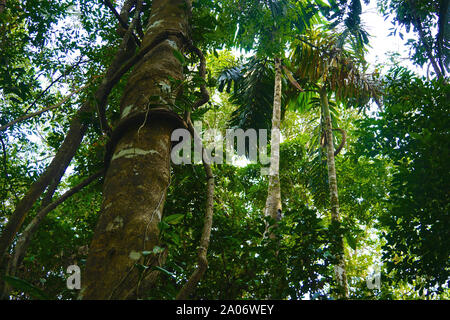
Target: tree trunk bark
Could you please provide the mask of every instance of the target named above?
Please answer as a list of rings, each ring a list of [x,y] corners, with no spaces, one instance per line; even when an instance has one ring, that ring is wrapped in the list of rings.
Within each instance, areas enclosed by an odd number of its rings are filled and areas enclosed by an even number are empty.
[[[151,50],[138,62],[129,79],[121,101],[121,123],[137,114],[148,113],[148,118],[136,126],[130,126],[117,142],[107,172],[103,188],[103,200],[101,214],[90,246],[85,273],[82,277],[81,299],[116,299],[139,298],[139,287],[151,287],[148,282],[141,286],[141,280],[155,279],[152,273],[146,274],[138,269],[135,264],[143,264],[151,267],[161,265],[166,253],[150,255],[150,261],[145,261],[141,251],[151,251],[159,242],[159,228],[167,189],[170,183],[170,166],[171,134],[176,124],[167,118],[152,115],[149,108],[154,96],[159,96],[165,107],[175,100],[176,93],[171,87],[170,78],[182,80],[183,76],[183,68],[180,62],[173,54],[173,50],[183,51],[183,44],[180,37],[172,36]],[[142,45],[143,49],[162,33],[169,31],[187,34],[190,2],[182,0],[154,0],[152,4],[151,15]]]
[[[279,173],[280,153],[280,133],[281,111],[281,96],[282,92],[281,75],[281,62],[279,58],[275,58],[275,72],[274,95],[271,140],[271,155],[269,177],[268,194],[265,207],[265,215],[271,217],[277,222],[281,216],[281,211],[282,207],[281,202],[281,197]],[[271,232],[269,236],[273,238],[273,234]]]
[[[3,13],[4,10],[6,6],[6,0],[0,0],[0,14]]]
[[[323,119],[325,124],[326,149],[327,153],[328,179],[330,194],[331,216],[332,225],[336,231],[336,235],[333,235],[332,244],[334,247],[334,255],[336,256],[335,277],[338,287],[337,297],[341,299],[348,299],[348,289],[345,263],[343,239],[340,231],[340,223],[341,225],[339,210],[338,187],[336,174],[333,137],[331,117],[329,107],[326,87],[324,85],[320,92]]]

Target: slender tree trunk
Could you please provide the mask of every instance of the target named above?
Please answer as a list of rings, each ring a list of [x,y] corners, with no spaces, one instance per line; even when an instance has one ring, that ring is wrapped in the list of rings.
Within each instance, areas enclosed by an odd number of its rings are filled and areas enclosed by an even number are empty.
[[[145,261],[142,252],[152,250],[159,242],[159,229],[167,188],[170,183],[170,164],[171,134],[175,126],[173,120],[153,115],[149,110],[149,105],[155,103],[152,97],[157,96],[166,104],[173,102],[176,95],[175,89],[172,93],[170,78],[182,80],[183,76],[182,63],[173,55],[173,50],[183,51],[183,43],[179,37],[171,36],[147,53],[135,67],[129,79],[121,101],[121,122],[126,121],[136,114],[149,113],[148,119],[137,125],[130,126],[121,137],[115,147],[104,182],[102,210],[90,247],[85,271],[82,275],[82,288],[79,298],[88,299],[119,299],[136,298],[140,296],[139,288],[151,288],[151,284],[156,278],[153,273],[147,274],[140,272],[135,264],[144,264],[148,266],[160,265],[164,259],[164,255],[150,255],[150,261]],[[154,0],[152,4],[151,15],[142,45],[143,49],[162,33],[170,31],[186,34],[188,29],[188,15],[190,11],[190,2],[182,0]]]
[[[326,87],[324,85],[320,92],[320,97],[321,101],[323,118],[325,125],[326,148],[327,154],[328,177],[330,193],[331,216],[332,224],[336,231],[336,235],[333,235],[332,244],[334,247],[334,253],[337,259],[335,267],[335,276],[338,287],[338,298],[343,299],[348,298],[348,290],[343,241],[342,235],[339,230],[341,222],[340,218],[337,179],[336,174],[333,137],[331,117],[329,107]]]
[[[282,91],[281,76],[281,63],[279,58],[275,58],[275,75],[274,96],[273,109],[271,143],[271,155],[269,177],[268,195],[266,200],[265,211],[265,215],[272,217],[276,222],[280,218],[282,206],[281,205],[281,197],[279,173],[280,153],[279,154],[280,144],[280,133],[281,111],[281,95]],[[273,234],[269,234],[272,238]]]
[[[426,37],[422,27],[422,24],[419,18],[416,18],[416,22],[415,24],[418,30],[420,40],[425,48],[425,50],[436,74],[437,78],[441,78],[443,76],[443,72],[445,72],[445,69],[441,70],[439,67],[434,55],[433,56],[433,52],[432,48],[429,43],[426,39]]]
[[[446,62],[446,56],[444,48],[444,43],[448,43],[448,33],[446,25],[448,24],[448,20],[450,16],[450,1],[446,0],[441,0],[439,6],[439,10],[437,44],[437,57],[439,65],[445,78],[448,72],[448,65]]]

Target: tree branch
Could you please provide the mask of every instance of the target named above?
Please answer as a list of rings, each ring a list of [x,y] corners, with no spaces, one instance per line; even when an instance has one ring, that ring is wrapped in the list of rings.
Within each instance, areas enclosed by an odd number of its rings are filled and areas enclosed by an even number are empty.
[[[17,269],[21,264],[31,241],[39,226],[43,219],[53,210],[70,197],[81,190],[95,180],[102,176],[105,171],[102,169],[84,180],[66,192],[59,198],[55,201],[49,204],[39,211],[29,224],[27,226],[18,240],[13,257],[8,263],[7,274],[14,276],[16,273]],[[8,286],[6,286],[3,293],[3,297],[8,296]]]
[[[290,83],[297,89],[301,92],[305,92],[304,91],[303,89],[295,79],[293,76],[292,72],[283,64],[282,63],[282,67],[285,72]]]
[[[336,149],[334,153],[334,156],[337,156],[339,154],[346,142],[347,134],[345,130],[340,128],[331,129],[334,131],[339,131],[341,133],[342,137],[341,143],[340,144]]]
[[[116,10],[115,8],[109,0],[104,0],[103,3],[111,10],[113,14],[117,19],[122,27],[126,30],[130,30],[130,26],[125,22]],[[136,44],[140,47],[141,43],[138,37],[131,31],[131,34]],[[137,12],[136,10],[136,15],[138,15],[139,17],[140,12]]]
[[[25,111],[26,112],[27,112],[34,107],[39,99],[56,83],[63,77],[67,75],[69,73],[75,68],[79,65],[84,63],[89,61],[86,61],[88,60],[82,61],[82,58],[80,57],[79,61],[69,67],[68,69],[61,73],[61,75],[59,76],[48,85],[35,99],[32,103]]]
[[[61,101],[55,105],[51,106],[48,107],[36,112],[31,113],[16,119],[0,127],[0,132],[3,131],[8,128],[19,122],[21,122],[46,112],[52,110],[61,106],[75,94],[81,91],[90,85],[93,79],[100,77],[101,76],[94,76],[92,80],[88,82],[89,83],[85,85],[72,92]]]

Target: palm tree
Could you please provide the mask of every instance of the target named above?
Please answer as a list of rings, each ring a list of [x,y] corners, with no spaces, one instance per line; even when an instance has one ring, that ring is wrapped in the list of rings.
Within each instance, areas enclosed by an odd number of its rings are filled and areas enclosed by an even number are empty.
[[[300,38],[293,42],[290,63],[290,67],[298,79],[306,85],[310,87],[319,98],[311,99],[310,102],[319,102],[321,114],[321,145],[326,148],[326,155],[328,171],[328,182],[330,198],[332,229],[336,231],[331,241],[334,248],[335,261],[335,277],[337,284],[337,298],[349,298],[342,232],[340,231],[341,219],[339,211],[339,200],[335,161],[335,157],[345,141],[345,132],[340,147],[335,151],[333,130],[343,130],[333,127],[329,99],[330,93],[334,94],[336,101],[349,107],[356,106],[362,107],[372,98],[378,101],[379,89],[375,79],[365,74],[362,69],[363,65],[358,52],[343,48],[342,35],[333,35],[320,31],[312,31],[306,37]],[[305,97],[300,97],[296,101],[305,103]]]
[[[285,97],[295,98],[302,89],[289,70],[296,70],[295,77],[306,83],[315,83],[319,90],[322,110],[322,124],[327,150],[328,176],[332,207],[332,221],[335,226],[340,227],[338,192],[334,157],[333,130],[328,101],[328,90],[334,93],[337,100],[348,104],[361,102],[368,99],[373,87],[357,68],[357,58],[361,59],[363,52],[363,45],[368,43],[367,35],[360,27],[359,16],[361,12],[361,5],[359,0],[354,0],[338,5],[334,3],[335,17],[334,27],[344,21],[346,27],[339,37],[328,36],[321,38],[316,34],[314,40],[318,40],[322,43],[311,44],[308,40],[296,41],[286,35],[282,38],[278,32],[285,26],[289,24],[289,17],[282,13],[289,3],[285,1],[277,3],[268,0],[273,25],[271,31],[266,33],[271,34],[270,41],[262,42],[257,48],[257,53],[266,52],[271,53],[274,58],[274,90],[272,114],[272,132],[279,132],[282,112],[281,105],[283,94],[281,87],[282,78],[281,68],[285,70],[286,78],[292,83],[295,88],[294,92],[285,92]],[[254,79],[255,72],[250,68],[235,68],[224,71],[219,79],[219,89],[224,88],[227,83],[228,92],[231,87],[231,82],[235,80],[235,86],[231,101],[239,106],[233,115],[232,122],[242,124],[255,123],[255,119],[260,119],[259,123],[265,123],[267,118],[268,102],[267,93],[254,93],[256,86],[262,83],[264,79]],[[275,133],[271,141],[271,165],[269,179],[268,193],[264,213],[276,221],[281,210],[281,201],[280,182],[278,173],[279,167],[279,136]],[[339,231],[336,239],[332,240],[336,247],[336,277],[338,284],[339,298],[348,298],[348,290],[346,278],[343,241]],[[292,26],[298,30],[297,34],[301,33],[313,22],[319,22],[315,14],[299,9],[304,15],[298,15],[291,22]],[[292,63],[283,63],[281,56],[283,45],[289,40],[293,46]],[[343,48],[346,40],[350,40],[356,49],[351,57]],[[264,99],[257,101],[252,98],[259,95]],[[244,34],[244,27],[237,36]],[[327,13],[334,11],[327,8]],[[268,29],[263,24],[262,29]],[[255,80],[249,83],[248,79]]]
[[[289,1],[285,0],[279,1],[270,0],[266,1],[256,1],[252,0],[243,2],[249,11],[255,13],[264,18],[257,20],[252,16],[243,15],[239,23],[240,27],[237,36],[237,42],[255,49],[256,54],[245,67],[237,68],[239,72],[235,68],[224,70],[219,78],[219,91],[223,89],[227,83],[227,91],[231,89],[231,82],[235,81],[235,89],[230,101],[239,106],[232,116],[230,123],[243,129],[248,128],[271,128],[271,148],[268,193],[264,210],[264,215],[275,221],[279,220],[281,216],[281,192],[279,174],[280,157],[279,153],[280,137],[280,126],[283,113],[282,57],[287,43],[295,32],[301,32],[318,21],[319,8],[327,6],[319,0],[317,5],[312,1]],[[266,80],[273,75],[273,82],[269,84]],[[266,90],[259,91],[258,86],[265,86]],[[265,76],[261,78],[254,78],[257,74]],[[267,62],[273,62],[273,67],[269,66]],[[259,30],[256,35],[253,30]],[[273,98],[269,95],[273,91]],[[257,96],[261,99],[252,99]]]

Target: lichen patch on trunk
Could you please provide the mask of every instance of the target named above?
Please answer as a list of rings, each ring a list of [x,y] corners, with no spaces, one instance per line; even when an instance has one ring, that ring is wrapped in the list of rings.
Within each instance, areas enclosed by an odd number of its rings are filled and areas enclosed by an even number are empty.
[[[131,158],[139,156],[144,156],[150,154],[159,154],[158,151],[154,150],[144,150],[137,148],[130,148],[128,149],[123,149],[118,152],[114,154],[111,160],[112,161],[122,157],[129,158]]]

